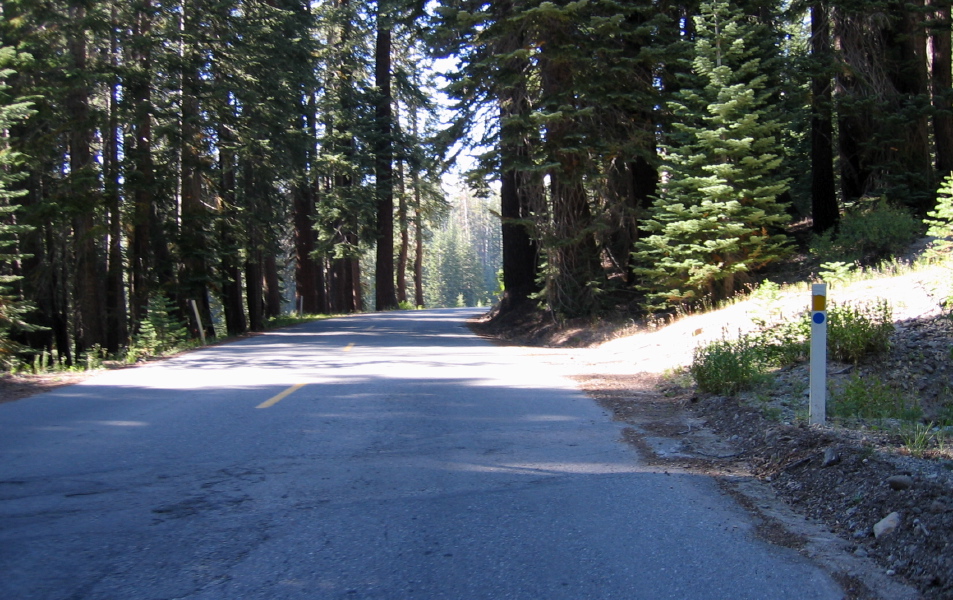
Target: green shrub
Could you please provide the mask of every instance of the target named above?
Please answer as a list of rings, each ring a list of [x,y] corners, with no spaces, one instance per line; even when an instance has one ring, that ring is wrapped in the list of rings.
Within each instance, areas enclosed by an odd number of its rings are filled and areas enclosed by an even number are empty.
[[[150,298],[148,305],[146,319],[140,323],[138,332],[134,337],[127,354],[127,361],[134,362],[142,358],[161,355],[176,349],[188,339],[188,332],[185,324],[174,319],[172,303],[162,294]]]
[[[848,381],[842,390],[833,394],[829,411],[833,416],[845,418],[888,419],[898,419],[906,421],[913,421],[923,416],[917,400],[908,400],[901,389],[872,375],[862,376],[854,375]]]
[[[810,350],[811,321],[809,312],[805,312],[795,320],[771,324],[762,322],[757,331],[734,340],[723,339],[695,350],[689,370],[699,388],[704,392],[732,395],[752,387],[765,380],[769,368],[786,366],[808,359]],[[832,305],[828,313],[828,357],[834,360],[856,363],[865,356],[886,351],[889,347],[889,337],[893,330],[892,312],[886,301],[858,306]]]
[[[817,273],[822,281],[830,283],[846,283],[851,277],[856,268],[856,264],[850,264],[840,261],[824,262],[820,266],[821,270]]]
[[[939,239],[933,244],[932,250],[934,254],[948,256],[953,250],[953,173],[945,178],[938,192],[937,204],[934,211],[927,213],[929,218],[923,221],[929,227],[927,234]]]
[[[921,224],[907,208],[892,205],[882,198],[862,201],[847,211],[841,220],[836,236],[829,232],[814,238],[811,245],[811,253],[822,262],[831,262],[872,264],[884,258],[903,252],[921,230]]]
[[[828,312],[828,355],[830,359],[845,362],[857,363],[865,356],[884,352],[889,349],[890,336],[895,328],[892,319],[892,310],[885,300],[857,306],[841,305],[832,305]]]
[[[695,350],[689,371],[700,389],[707,393],[734,395],[740,391],[747,389],[764,380],[767,365],[764,354],[752,341],[750,337],[745,336],[738,340],[721,340]]]
[[[810,314],[805,312],[801,317],[794,320],[770,325],[762,324],[758,331],[752,335],[752,343],[760,348],[765,363],[772,366],[780,367],[792,364],[808,357],[811,326],[810,325]]]

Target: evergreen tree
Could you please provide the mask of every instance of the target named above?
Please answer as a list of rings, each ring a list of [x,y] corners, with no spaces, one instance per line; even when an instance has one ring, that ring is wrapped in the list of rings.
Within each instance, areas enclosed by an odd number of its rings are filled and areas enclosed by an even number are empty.
[[[787,181],[775,175],[781,163],[777,134],[781,126],[768,101],[774,91],[765,87],[774,57],[760,55],[758,37],[766,34],[764,26],[754,23],[723,0],[701,5],[701,14],[694,19],[695,35],[692,76],[687,78],[670,107],[677,120],[667,149],[668,180],[642,229],[649,234],[636,245],[643,285],[651,300],[664,305],[692,304],[706,297],[718,300],[729,296],[748,280],[748,274],[786,255],[786,237],[777,231],[790,220],[778,198],[787,188]]]
[[[26,194],[26,190],[15,190],[15,184],[27,174],[22,169],[22,157],[9,147],[9,133],[10,127],[28,118],[33,112],[31,101],[9,96],[10,86],[5,83],[15,72],[12,67],[23,58],[12,48],[0,46],[0,366],[8,368],[17,362],[17,353],[23,348],[11,338],[18,331],[28,331],[35,328],[26,322],[27,314],[35,307],[17,295],[12,285],[21,278],[13,267],[22,258],[18,252],[18,236],[27,229],[17,223],[15,214],[18,207],[11,201]]]

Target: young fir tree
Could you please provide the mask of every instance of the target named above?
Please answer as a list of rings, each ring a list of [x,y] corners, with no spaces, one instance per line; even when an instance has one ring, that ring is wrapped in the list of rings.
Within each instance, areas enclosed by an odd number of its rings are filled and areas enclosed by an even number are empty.
[[[764,56],[757,41],[768,32],[724,1],[703,3],[695,20],[696,33],[692,71],[669,108],[674,114],[673,132],[666,147],[668,179],[642,228],[648,234],[636,244],[636,258],[643,266],[637,269],[650,301],[662,306],[691,304],[706,298],[715,300],[728,297],[748,279],[748,274],[783,257],[787,253],[786,237],[779,231],[790,220],[778,198],[787,188],[789,182],[777,175],[781,161],[777,136],[780,126],[769,101],[772,92],[765,87],[773,56]]]

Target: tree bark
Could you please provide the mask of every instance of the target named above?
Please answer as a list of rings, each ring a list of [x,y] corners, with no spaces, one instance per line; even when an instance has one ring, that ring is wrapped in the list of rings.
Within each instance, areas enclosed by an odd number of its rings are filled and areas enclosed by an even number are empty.
[[[123,221],[120,191],[120,175],[119,146],[120,134],[118,96],[119,86],[118,77],[113,76],[109,83],[107,101],[108,121],[104,137],[104,181],[105,199],[109,222],[108,249],[105,301],[106,335],[106,351],[113,355],[129,342],[124,275],[122,240],[123,234]],[[114,70],[118,68],[119,62],[117,5],[113,3],[111,18],[110,63]]]
[[[208,286],[209,277],[208,260],[209,236],[207,229],[209,218],[208,210],[202,198],[203,160],[201,152],[201,141],[198,60],[191,39],[195,33],[193,7],[183,5],[183,30],[188,37],[182,57],[181,90],[181,137],[180,154],[181,226],[179,234],[179,251],[182,267],[179,279],[181,283],[180,311],[187,315],[190,333],[194,338],[199,338],[199,324],[193,311],[186,305],[191,301],[195,300],[205,335],[214,338],[214,327],[212,322]]]
[[[425,306],[423,284],[423,258],[424,254],[423,235],[423,217],[421,207],[421,197],[418,176],[415,172],[412,177],[414,182],[414,192],[415,212],[414,216],[415,236],[415,248],[413,277],[415,294],[415,307],[423,308]]]
[[[500,312],[504,313],[522,307],[532,295],[540,291],[537,275],[539,263],[539,245],[530,230],[534,201],[543,197],[541,180],[527,169],[530,159],[530,141],[539,136],[528,129],[530,105],[526,79],[530,64],[527,58],[511,58],[506,64],[507,79],[514,83],[499,89],[501,185],[500,191],[503,295],[500,302]],[[502,39],[498,50],[501,55],[510,54],[525,44],[521,34],[514,31]],[[513,10],[511,2],[501,3],[502,18]]]
[[[409,240],[408,209],[404,179],[404,161],[399,159],[396,166],[397,174],[398,208],[397,213],[398,217],[399,247],[396,270],[397,289],[396,287],[397,300],[399,304],[407,302],[407,268],[409,257]],[[395,118],[395,123],[399,120]]]
[[[247,323],[242,295],[243,291],[241,263],[239,259],[240,247],[235,230],[238,218],[236,211],[236,165],[234,152],[230,147],[230,132],[225,124],[219,124],[219,138],[222,143],[219,148],[219,160],[221,177],[220,184],[220,192],[222,199],[222,213],[219,225],[220,229],[219,234],[222,255],[221,262],[221,277],[222,301],[227,333],[233,336],[247,332]]]
[[[152,7],[151,0],[143,0],[136,13],[133,34],[134,42],[132,50],[137,69],[129,78],[128,88],[133,110],[131,126],[131,144],[127,144],[133,170],[127,177],[127,187],[131,188],[133,210],[130,260],[131,270],[130,301],[130,315],[136,327],[146,318],[150,291],[150,279],[152,264],[152,242],[151,237],[155,181],[152,151],[152,123],[151,80],[152,58],[149,43],[152,28],[151,17]]]
[[[847,202],[856,200],[866,194],[872,173],[866,151],[870,144],[871,128],[864,114],[851,106],[865,99],[866,93],[860,80],[851,72],[856,69],[865,69],[864,65],[853,66],[849,64],[838,70],[835,78],[838,114],[838,145],[842,201]],[[834,33],[835,45],[849,57],[859,56],[857,34],[858,26],[852,22],[857,18],[845,10],[839,9],[834,14],[832,25]]]
[[[280,316],[282,312],[282,296],[280,286],[280,277],[277,257],[273,251],[269,251],[264,254],[263,268],[264,272],[265,294],[265,317],[272,318]]]
[[[376,111],[377,137],[375,145],[375,162],[377,198],[376,239],[375,304],[377,310],[390,310],[398,307],[397,303],[394,278],[393,153],[392,137],[391,50],[391,31],[381,1],[378,2],[375,79],[378,93]]]
[[[103,299],[105,294],[105,269],[99,249],[102,238],[97,232],[96,215],[99,202],[98,183],[91,148],[93,133],[90,121],[86,34],[85,25],[86,11],[82,4],[72,4],[69,9],[71,22],[68,44],[72,63],[71,84],[66,100],[71,129],[69,135],[70,178],[69,187],[74,213],[73,223],[74,257],[76,351],[79,356],[95,346],[105,344],[105,315]]]
[[[833,153],[833,124],[831,113],[833,102],[830,70],[832,58],[830,44],[829,19],[826,6],[821,3],[816,3],[811,6],[812,37],[811,42],[812,55],[815,60],[817,72],[812,77],[811,165],[811,177],[813,232],[820,233],[836,227],[839,221],[839,211],[837,203]]]
[[[930,32],[932,59],[932,70],[931,74],[933,101],[935,112],[933,123],[936,157],[936,170],[939,178],[944,178],[953,173],[953,62],[951,58],[951,0],[931,0],[931,4],[934,8],[933,21]]]
[[[258,194],[258,174],[254,166],[254,158],[247,157],[242,160],[241,168],[243,200],[243,206],[246,212],[246,248],[245,271],[246,299],[249,327],[251,331],[262,331],[265,327],[264,279],[263,255],[264,241],[260,227],[254,216],[259,209]]]
[[[265,330],[264,305],[264,298],[262,256],[261,250],[250,250],[245,262],[246,298],[248,308],[249,326],[250,331],[261,331]]]
[[[582,155],[575,149],[573,140],[578,124],[572,114],[567,115],[567,106],[574,106],[573,94],[575,72],[565,54],[573,43],[565,21],[554,21],[546,29],[545,44],[539,60],[541,85],[550,111],[562,114],[547,121],[544,149],[548,163],[556,165],[549,170],[549,178],[553,240],[547,250],[547,256],[552,270],[546,282],[546,297],[551,309],[567,318],[589,313],[597,303],[589,284],[598,274],[599,260],[591,226],[591,214],[582,176]]]
[[[909,0],[896,7],[895,24],[887,38],[887,48],[895,51],[892,63],[892,78],[896,91],[893,109],[900,111],[918,103],[926,104],[930,95],[930,87],[928,79],[927,36],[924,24],[925,0]],[[930,146],[930,123],[927,109],[922,109],[904,126],[901,131],[903,147],[897,149],[896,153],[909,189],[915,192],[912,206],[923,218],[934,205],[936,185]]]
[[[295,254],[295,267],[296,297],[302,310],[308,314],[317,314],[327,312],[326,300],[324,294],[323,270],[315,255],[317,248],[318,238],[315,226],[316,187],[311,180],[307,165],[313,164],[314,156],[313,134],[315,121],[314,110],[314,94],[310,93],[309,106],[302,106],[302,116],[306,130],[306,147],[302,148],[301,162],[298,166],[297,180],[292,190]]]

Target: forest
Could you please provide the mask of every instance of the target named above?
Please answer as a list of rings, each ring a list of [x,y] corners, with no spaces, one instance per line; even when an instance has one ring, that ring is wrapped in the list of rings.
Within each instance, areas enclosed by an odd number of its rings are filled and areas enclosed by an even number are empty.
[[[950,0],[838,0],[824,2],[529,0],[412,2],[399,0],[3,0],[0,35],[0,361],[6,369],[48,354],[67,366],[91,355],[118,356],[161,334],[188,338],[256,332],[285,311],[315,314],[498,302],[501,314],[530,307],[563,319],[619,311],[633,314],[715,302],[747,288],[807,240],[820,256],[853,263],[875,260],[916,235],[937,206],[937,189],[953,169],[953,101]],[[440,178],[464,165],[470,189],[447,193]]]

